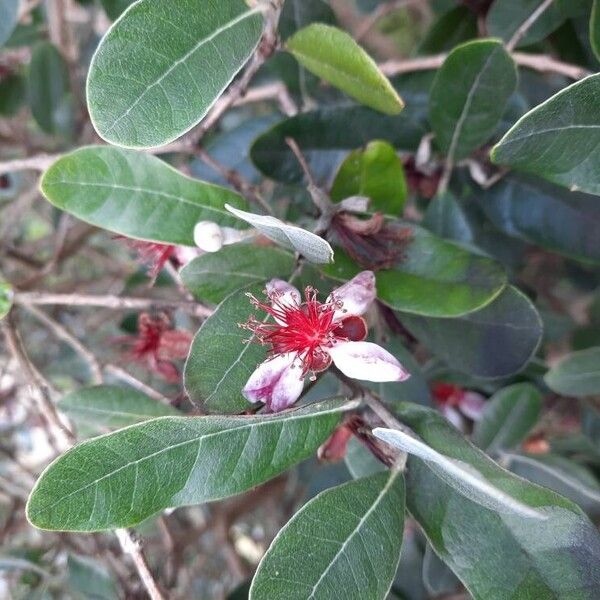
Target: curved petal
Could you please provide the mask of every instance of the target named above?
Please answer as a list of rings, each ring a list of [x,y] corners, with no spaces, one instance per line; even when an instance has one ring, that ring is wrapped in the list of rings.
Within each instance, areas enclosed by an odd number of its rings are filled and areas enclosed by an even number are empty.
[[[266,285],[266,291],[272,305],[277,304],[284,307],[295,307],[301,305],[301,295],[297,288],[296,288],[287,282],[279,279],[271,279]],[[274,316],[273,317],[279,325],[286,325],[286,322]]]
[[[334,321],[337,321],[349,315],[361,315],[365,313],[376,297],[375,277],[373,271],[362,271],[349,281],[332,292],[328,298],[328,301],[336,301],[341,303],[341,307],[334,312]]]
[[[286,353],[267,360],[260,364],[250,377],[242,391],[245,398],[251,402],[264,402],[271,411],[276,412],[283,410],[294,403],[299,397],[302,392],[304,380],[301,369],[294,364],[296,353]]]
[[[473,421],[479,421],[482,416],[482,412],[485,405],[485,399],[480,393],[469,391],[465,391],[459,402],[458,406],[462,413]]]
[[[336,366],[347,376],[356,379],[379,382],[404,381],[410,376],[395,357],[378,345],[370,342],[338,342],[332,347],[328,351]]]

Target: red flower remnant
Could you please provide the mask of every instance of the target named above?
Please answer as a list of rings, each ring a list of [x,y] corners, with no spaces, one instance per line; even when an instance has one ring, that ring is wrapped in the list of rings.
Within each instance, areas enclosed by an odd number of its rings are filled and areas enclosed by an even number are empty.
[[[353,435],[352,429],[346,425],[340,425],[333,433],[324,444],[319,447],[317,454],[318,459],[323,462],[337,462],[343,459],[346,454],[348,443]]]
[[[370,219],[362,220],[346,212],[339,212],[332,218],[330,229],[346,252],[361,266],[374,270],[386,269],[391,267],[403,258],[404,251],[412,239],[412,229],[385,222],[384,216],[380,213],[374,214]]]
[[[186,358],[193,337],[187,331],[172,329],[169,319],[164,313],[154,317],[146,313],[141,313],[138,318],[138,332],[136,336],[125,336],[116,340],[129,346],[128,357],[132,360],[144,364],[152,371],[160,375],[167,381],[171,383],[178,383],[180,379],[180,374],[173,360]]]
[[[145,265],[148,269],[148,274],[153,284],[160,272],[171,257],[174,257],[176,252],[176,246],[134,239],[123,236],[115,236],[116,239],[122,239],[131,249],[135,250],[141,263]]]

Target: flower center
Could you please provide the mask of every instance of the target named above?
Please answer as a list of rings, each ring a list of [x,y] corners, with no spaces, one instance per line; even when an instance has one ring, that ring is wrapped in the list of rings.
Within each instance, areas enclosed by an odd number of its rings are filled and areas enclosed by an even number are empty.
[[[334,312],[342,307],[342,303],[336,299],[323,303],[317,300],[317,289],[306,287],[303,302],[292,299],[289,294],[285,295],[279,292],[266,293],[271,305],[261,302],[252,295],[248,294],[252,304],[273,318],[275,322],[258,321],[253,315],[245,324],[239,326],[251,331],[261,344],[270,346],[269,352],[272,356],[287,353],[295,353],[302,367],[302,375],[323,371],[332,363],[327,349],[335,344],[337,340],[355,339],[358,334],[362,340],[366,335],[366,326],[362,317],[348,316],[341,322],[334,321]]]

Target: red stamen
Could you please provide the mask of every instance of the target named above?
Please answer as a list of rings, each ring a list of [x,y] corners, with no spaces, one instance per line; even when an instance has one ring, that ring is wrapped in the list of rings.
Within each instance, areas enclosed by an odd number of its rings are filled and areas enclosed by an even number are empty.
[[[334,300],[324,303],[317,301],[317,290],[307,286],[303,303],[297,302],[287,295],[277,292],[266,294],[272,304],[263,303],[249,293],[252,304],[273,318],[277,322],[262,322],[251,316],[248,321],[240,326],[251,331],[261,344],[270,346],[270,355],[275,355],[287,353],[296,353],[302,366],[302,375],[324,371],[332,362],[327,350],[339,340],[348,339],[339,322],[334,322],[334,312],[341,307],[341,302]]]

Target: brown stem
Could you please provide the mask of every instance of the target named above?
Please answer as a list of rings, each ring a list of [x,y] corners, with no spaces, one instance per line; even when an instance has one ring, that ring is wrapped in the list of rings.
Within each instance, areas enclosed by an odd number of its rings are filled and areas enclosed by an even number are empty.
[[[151,600],[166,600],[159,588],[150,570],[145,556],[142,547],[141,541],[135,537],[133,533],[126,529],[117,529],[115,532],[121,546],[123,553],[129,555],[133,561],[137,572],[147,591]]]
[[[23,308],[45,325],[60,339],[70,346],[77,354],[79,354],[88,365],[90,369],[94,383],[98,384],[102,383],[103,378],[101,368],[95,356],[65,327],[53,319],[44,312],[32,305],[22,304]]]
[[[37,390],[38,404],[40,415],[48,427],[48,431],[59,430],[69,442],[73,443],[76,438],[72,430],[61,420],[51,396],[51,386],[33,364],[26,352],[19,335],[13,325],[11,314],[0,323],[8,347],[15,360],[17,361],[26,377]]]
[[[60,305],[90,307],[102,307],[117,310],[126,310],[179,309],[199,317],[206,318],[213,314],[213,310],[194,302],[182,301],[174,301],[150,298],[123,297],[111,295],[66,294],[39,292],[16,292],[13,300],[16,305]]]

